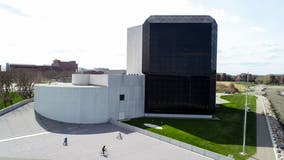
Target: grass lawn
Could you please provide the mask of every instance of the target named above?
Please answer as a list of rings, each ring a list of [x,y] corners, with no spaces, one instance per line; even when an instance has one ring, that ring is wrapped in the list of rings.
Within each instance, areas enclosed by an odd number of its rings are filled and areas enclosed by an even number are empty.
[[[18,93],[14,92],[10,93],[11,96],[12,94],[13,100],[12,104],[13,103],[14,104],[18,102],[23,100],[23,99]],[[3,101],[1,96],[0,98],[0,109],[3,109],[4,107]]]
[[[155,118],[146,117],[142,118],[133,119],[124,123],[126,123],[169,137],[209,150],[225,155],[232,154],[235,159],[246,159],[256,153],[256,96],[249,96],[249,106],[252,112],[248,112],[247,125],[246,150],[247,155],[242,157],[239,153],[242,151],[243,133],[243,123],[244,111],[245,95],[239,94],[234,95],[230,95],[221,96],[220,97],[231,102],[219,106],[216,110],[216,116],[221,119],[219,120],[186,119]],[[147,127],[143,125],[145,123],[150,123],[158,125],[164,128],[161,130]]]

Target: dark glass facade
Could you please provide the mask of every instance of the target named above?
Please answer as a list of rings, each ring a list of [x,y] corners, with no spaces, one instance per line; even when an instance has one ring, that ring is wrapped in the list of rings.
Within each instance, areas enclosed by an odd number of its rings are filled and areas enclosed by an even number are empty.
[[[215,109],[216,65],[217,39],[217,25],[214,19],[209,16],[152,16],[147,19],[143,25],[143,39],[142,50],[143,54],[142,71],[145,75],[145,113],[164,113],[187,114],[212,114]]]

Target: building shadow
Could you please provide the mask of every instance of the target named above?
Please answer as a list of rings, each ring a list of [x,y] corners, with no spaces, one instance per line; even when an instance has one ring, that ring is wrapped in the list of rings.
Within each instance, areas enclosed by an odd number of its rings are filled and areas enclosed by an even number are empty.
[[[103,133],[120,132],[126,134],[128,134],[133,133],[129,131],[116,126],[109,123],[95,124],[78,124],[61,122],[47,118],[34,111],[36,122],[44,129],[49,132],[61,134],[81,135],[86,134],[98,134]]]

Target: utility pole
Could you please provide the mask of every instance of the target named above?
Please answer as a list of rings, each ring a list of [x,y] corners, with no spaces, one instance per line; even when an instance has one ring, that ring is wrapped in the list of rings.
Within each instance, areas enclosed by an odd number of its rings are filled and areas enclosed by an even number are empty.
[[[248,72],[247,74],[246,89],[246,95],[245,108],[244,121],[243,136],[243,149],[241,153],[240,154],[242,155],[246,155],[245,149],[246,137],[246,123],[247,119],[248,105]]]

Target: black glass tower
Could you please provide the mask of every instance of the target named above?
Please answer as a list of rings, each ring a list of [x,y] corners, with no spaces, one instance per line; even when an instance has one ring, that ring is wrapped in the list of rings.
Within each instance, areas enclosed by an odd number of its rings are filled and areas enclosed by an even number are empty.
[[[212,17],[208,16],[151,16],[143,23],[142,44],[142,71],[145,75],[145,113],[158,113],[181,114],[212,114],[215,109],[216,68],[217,38],[217,23]]]

